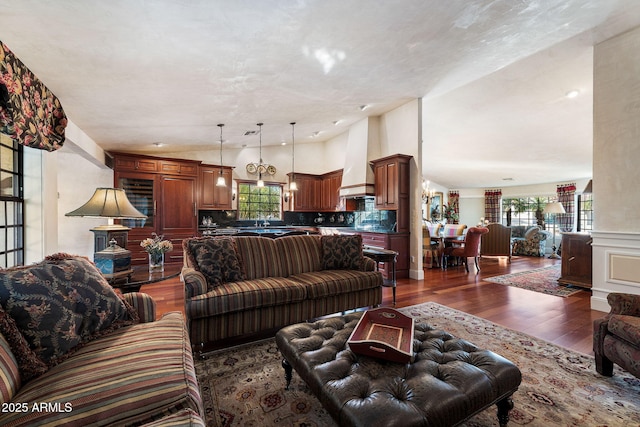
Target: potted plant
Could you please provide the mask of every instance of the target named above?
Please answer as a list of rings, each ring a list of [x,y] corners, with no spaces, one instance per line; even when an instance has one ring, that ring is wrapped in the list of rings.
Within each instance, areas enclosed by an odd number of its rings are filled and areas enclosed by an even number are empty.
[[[456,223],[459,219],[459,215],[456,211],[454,206],[451,204],[445,204],[443,207],[443,215],[444,217],[447,221],[447,223]]]

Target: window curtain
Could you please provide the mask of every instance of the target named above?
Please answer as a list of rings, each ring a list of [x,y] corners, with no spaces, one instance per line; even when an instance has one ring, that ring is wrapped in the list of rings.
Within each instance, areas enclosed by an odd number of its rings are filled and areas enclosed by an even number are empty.
[[[449,223],[454,224],[459,224],[459,191],[449,191],[448,196],[448,207],[452,214]]]
[[[65,139],[65,129],[67,125],[67,119],[59,100],[0,40],[0,132],[4,133],[25,146],[51,151],[61,148]]]
[[[499,223],[500,221],[501,194],[501,189],[496,190],[485,190],[485,220],[487,220],[491,223]]]
[[[569,232],[573,230],[574,226],[575,196],[576,186],[575,182],[570,184],[560,185],[557,186],[557,194],[558,202],[561,203],[565,210],[565,214],[557,214],[555,219],[561,232]]]

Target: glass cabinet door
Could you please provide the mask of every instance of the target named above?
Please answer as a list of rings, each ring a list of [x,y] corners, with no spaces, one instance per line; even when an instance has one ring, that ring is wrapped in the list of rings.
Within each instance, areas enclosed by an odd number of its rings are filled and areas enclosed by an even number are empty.
[[[155,176],[149,175],[120,174],[118,178],[118,187],[124,189],[129,200],[136,209],[148,217],[145,219],[134,219],[120,220],[121,224],[132,229],[137,229],[144,228],[154,230],[156,218],[154,187],[155,187]],[[151,230],[148,234],[151,235]]]

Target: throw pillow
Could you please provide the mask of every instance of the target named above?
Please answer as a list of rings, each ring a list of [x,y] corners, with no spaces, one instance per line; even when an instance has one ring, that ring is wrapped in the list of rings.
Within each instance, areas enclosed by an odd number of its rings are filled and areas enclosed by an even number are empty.
[[[43,262],[31,266],[14,268],[0,271],[0,306],[15,322],[21,334],[37,356],[46,366],[51,367],[61,362],[84,343],[118,328],[135,323],[137,317],[130,308],[115,292],[92,262],[84,257],[62,254],[57,254],[46,258]]]
[[[361,270],[364,260],[362,250],[362,235],[332,235],[322,236],[321,241],[322,245],[323,261],[322,265],[324,270],[348,269],[357,270]]]
[[[201,238],[191,239],[189,243],[189,251],[193,254],[193,258],[195,262],[194,268],[202,273],[207,280],[208,290],[209,291],[223,283],[240,281],[244,280],[244,276],[234,242],[231,238],[225,237],[219,237],[215,238]]]
[[[0,309],[0,332],[8,344],[14,357],[15,357],[20,375],[21,382],[25,383],[31,379],[39,376],[46,372],[48,368],[31,349],[25,339],[20,332],[14,320],[3,311],[5,310]]]
[[[525,233],[525,239],[530,240],[534,238],[538,233],[540,230],[541,229],[537,226],[531,226]]]

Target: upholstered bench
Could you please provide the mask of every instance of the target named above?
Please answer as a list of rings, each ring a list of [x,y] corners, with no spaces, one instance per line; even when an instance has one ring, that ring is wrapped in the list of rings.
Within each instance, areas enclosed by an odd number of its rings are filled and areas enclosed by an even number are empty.
[[[347,342],[362,313],[355,313],[343,316],[327,318],[315,322],[295,324],[281,329],[276,335],[276,342],[284,358],[283,362],[288,389],[293,367],[338,424],[344,426],[455,426],[495,404],[498,409],[498,418],[501,426],[507,425],[513,404],[511,397],[521,383],[521,373],[513,363],[490,351],[479,349],[473,344],[423,323],[415,324],[414,339],[415,358],[412,363],[403,364],[355,354],[349,349]]]

